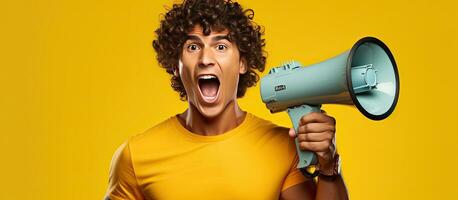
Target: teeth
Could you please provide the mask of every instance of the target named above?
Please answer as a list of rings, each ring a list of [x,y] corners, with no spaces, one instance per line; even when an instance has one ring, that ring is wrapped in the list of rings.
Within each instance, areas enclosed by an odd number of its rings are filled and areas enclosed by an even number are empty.
[[[212,75],[203,75],[198,78],[200,79],[211,79],[216,78],[216,76]]]

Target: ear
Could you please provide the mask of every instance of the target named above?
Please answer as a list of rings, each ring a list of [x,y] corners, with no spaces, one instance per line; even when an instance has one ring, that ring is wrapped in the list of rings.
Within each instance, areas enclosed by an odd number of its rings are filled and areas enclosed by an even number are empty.
[[[182,69],[183,65],[182,61],[181,60],[180,58],[178,61],[178,65],[175,67],[173,67],[173,72],[174,76],[179,77],[180,73],[180,69]]]
[[[179,74],[178,69],[175,67],[173,67],[173,72],[174,76],[177,76],[178,78]]]
[[[247,67],[245,63],[247,63],[244,61],[246,60],[242,58],[241,60],[240,58],[239,65],[239,74],[245,74],[247,71]]]

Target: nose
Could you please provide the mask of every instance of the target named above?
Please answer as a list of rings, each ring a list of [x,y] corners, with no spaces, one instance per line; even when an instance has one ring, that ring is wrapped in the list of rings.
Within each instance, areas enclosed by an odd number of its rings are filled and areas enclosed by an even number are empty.
[[[204,47],[202,51],[201,52],[200,60],[199,61],[199,65],[202,67],[206,67],[215,65],[215,60],[214,55],[212,49],[208,47]]]

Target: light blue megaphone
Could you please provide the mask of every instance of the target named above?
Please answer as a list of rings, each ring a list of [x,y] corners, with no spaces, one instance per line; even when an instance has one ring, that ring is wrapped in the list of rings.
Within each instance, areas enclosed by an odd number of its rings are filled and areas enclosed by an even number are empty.
[[[399,94],[399,77],[397,67],[393,56],[387,46],[381,41],[372,37],[365,37],[356,42],[350,50],[326,61],[303,68],[300,63],[293,61],[271,69],[268,75],[263,77],[260,84],[261,96],[268,109],[273,113],[286,110],[297,133],[299,119],[310,112],[320,112],[321,104],[343,104],[356,106],[361,113],[373,120],[382,120],[389,116],[395,108]],[[316,163],[316,156],[313,152],[300,151],[297,138],[295,138],[296,146],[299,158],[298,168],[304,173],[308,173],[305,169],[310,165]]]

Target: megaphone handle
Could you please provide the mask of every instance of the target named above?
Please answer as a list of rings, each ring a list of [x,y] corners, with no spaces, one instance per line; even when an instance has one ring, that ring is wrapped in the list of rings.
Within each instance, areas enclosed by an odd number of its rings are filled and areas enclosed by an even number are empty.
[[[316,106],[312,106],[304,104],[303,105],[287,108],[287,112],[292,122],[295,131],[298,132],[299,122],[302,116],[303,116],[311,112],[321,112],[321,105]],[[296,148],[299,159],[299,161],[297,167],[303,170],[308,166],[317,162],[315,153],[309,151],[302,151],[299,147],[299,142],[297,136],[295,139]]]

